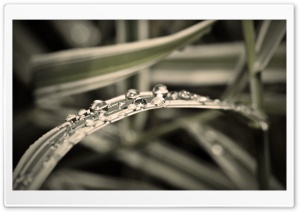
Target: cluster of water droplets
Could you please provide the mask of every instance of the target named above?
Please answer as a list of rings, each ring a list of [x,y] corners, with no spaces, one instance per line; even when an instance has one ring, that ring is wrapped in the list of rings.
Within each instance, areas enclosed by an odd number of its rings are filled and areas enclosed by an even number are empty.
[[[182,90],[178,92],[176,91],[172,91],[167,94],[167,99],[174,100],[192,100],[196,101],[201,104],[212,103],[212,101],[209,97],[205,96],[203,96],[191,93],[190,92],[185,90]],[[217,103],[219,102],[214,102]]]
[[[169,92],[166,86],[162,84],[159,84],[155,86],[154,87],[152,91],[152,92],[155,97],[152,99],[151,104],[152,104],[158,107],[164,107],[165,105],[165,99],[167,96]]]
[[[145,109],[146,105],[147,105],[147,101],[143,98],[141,96],[139,91],[135,89],[129,89],[125,94],[126,101],[130,103],[127,107],[128,112],[144,109]]]

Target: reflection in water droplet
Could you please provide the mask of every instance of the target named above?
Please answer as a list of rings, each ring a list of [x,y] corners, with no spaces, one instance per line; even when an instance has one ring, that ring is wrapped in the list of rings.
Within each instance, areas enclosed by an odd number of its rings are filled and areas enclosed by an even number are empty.
[[[162,107],[165,102],[164,98],[163,98],[159,96],[158,96],[154,98],[153,98],[151,102],[151,104],[156,105],[154,106],[159,106],[160,107],[161,105]]]
[[[125,95],[126,99],[134,99],[139,97],[140,95],[139,91],[135,89],[131,89],[127,91]]]
[[[138,99],[135,99],[134,103],[137,105],[143,105],[147,104],[147,101],[145,99],[141,98],[136,98]]]
[[[223,152],[223,147],[217,144],[216,144],[212,146],[212,153],[216,155],[221,155]]]
[[[92,104],[90,108],[92,111],[96,111],[105,110],[108,108],[108,104],[104,101],[100,100],[95,100]]]
[[[136,104],[136,109],[134,110],[139,110],[144,109],[146,104],[147,104],[147,101],[145,99],[141,98],[136,98],[134,101],[135,106]]]
[[[162,84],[157,84],[159,85],[155,85],[152,91],[154,96],[159,96],[164,97],[168,94],[168,90],[166,86]]]

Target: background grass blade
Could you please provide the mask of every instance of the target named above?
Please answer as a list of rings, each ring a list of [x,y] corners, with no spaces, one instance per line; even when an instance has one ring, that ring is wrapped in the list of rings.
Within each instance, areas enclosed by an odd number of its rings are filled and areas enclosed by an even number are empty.
[[[243,43],[229,43],[214,45],[206,45],[188,46],[182,51],[173,53],[163,61],[151,67],[151,80],[153,84],[158,83],[164,83],[173,86],[180,86],[191,87],[195,86],[200,87],[207,86],[233,84],[232,82],[238,83],[241,79],[243,73],[242,71],[245,66],[245,57],[241,60],[238,58],[244,56],[244,50]],[[286,48],[285,44],[281,44],[275,52],[269,64],[264,71],[263,78],[264,83],[270,84],[272,83],[285,82],[286,78],[285,71],[285,48]],[[234,75],[237,79],[232,78],[232,70],[241,70],[239,74]],[[228,95],[233,92],[229,89],[223,96],[228,99],[232,98]],[[207,55],[203,54],[208,51]],[[231,81],[232,83],[227,83]]]
[[[118,154],[117,154],[116,158],[129,166],[140,171],[144,172],[153,177],[164,181],[167,183],[172,185],[180,189],[199,190],[208,189],[212,188],[207,185],[200,182],[170,166],[169,166],[154,158],[145,155],[135,151],[125,150],[118,150]]]
[[[245,166],[239,163],[229,156],[228,151],[224,147],[219,144],[215,143],[213,139],[212,140],[205,135],[202,129],[199,124],[193,123],[188,123],[185,128],[189,133],[199,144],[203,148],[208,152],[215,161],[224,172],[226,175],[238,189],[257,189],[257,184],[255,178],[248,169],[245,169]]]
[[[255,35],[254,24],[252,20],[243,20],[242,23],[244,36],[245,38],[245,43],[247,62],[249,78],[251,99],[252,105],[253,108],[259,111],[264,112],[263,105],[263,86],[261,77],[261,73],[257,72],[255,65],[257,61],[256,57],[255,46]],[[259,183],[261,189],[269,189],[270,173],[270,160],[269,141],[268,137],[267,132],[262,132],[264,133],[263,140],[256,140],[257,168],[257,175]]]
[[[36,92],[37,102],[42,104],[42,100],[48,101],[52,98],[57,98],[94,89],[108,85],[125,78],[160,61],[176,49],[181,48],[187,44],[192,42],[208,32],[211,26],[215,21],[203,21],[191,27],[169,36],[142,41],[111,46],[107,47],[91,48],[63,51],[46,55],[41,55],[34,58],[32,64],[34,83],[36,87]]]
[[[264,33],[259,33],[257,39],[255,47],[257,52],[258,52],[257,57],[257,59],[255,65],[255,70],[258,71],[264,71],[267,66],[272,58],[272,57],[280,44],[285,34],[286,30],[286,21],[280,20],[267,20],[269,21],[264,21],[262,25],[261,30]]]
[[[169,165],[186,174],[193,177],[199,181],[203,183],[208,185],[214,189],[219,190],[223,189],[228,190],[237,189],[234,185],[218,168],[199,159],[184,151],[167,144],[161,140],[154,140],[145,147],[145,153],[150,155]]]
[[[50,175],[42,189],[59,190],[156,190],[160,189],[159,186],[155,185],[145,182],[140,182],[132,180],[126,179],[120,179],[115,177],[96,174],[91,173],[83,171],[68,169],[62,169],[55,172]]]

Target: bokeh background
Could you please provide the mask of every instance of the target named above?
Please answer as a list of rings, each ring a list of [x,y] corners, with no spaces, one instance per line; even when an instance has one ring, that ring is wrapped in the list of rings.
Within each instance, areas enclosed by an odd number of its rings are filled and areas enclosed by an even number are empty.
[[[46,132],[63,122],[67,114],[82,108],[88,108],[94,99],[108,99],[123,94],[130,88],[137,88],[141,90],[148,90],[159,82],[168,86],[169,90],[185,90],[214,98],[222,99],[229,98],[235,102],[251,105],[245,51],[245,37],[240,20],[221,20],[216,22],[208,33],[189,44],[175,50],[168,57],[136,74],[106,85],[60,98],[48,105],[37,104],[37,83],[35,76],[36,68],[41,56],[66,50],[73,51],[84,49],[92,49],[172,35],[200,22],[200,20],[14,20],[13,25],[13,165],[15,168],[19,160],[29,146]],[[161,109],[133,116],[107,127],[74,147],[60,162],[44,184],[42,189],[77,190],[127,189],[136,190],[147,189],[176,190],[183,189],[208,190],[241,189],[245,190],[258,189],[255,171],[255,160],[257,153],[251,129],[241,123],[234,117],[216,112],[201,111],[193,109]],[[254,27],[257,45],[262,53],[257,56],[267,61],[262,74],[264,109],[270,120],[270,158],[272,174],[271,189],[285,189],[286,185],[286,39],[280,30],[285,25],[285,21],[254,20]],[[193,134],[184,123],[184,119],[194,124],[200,134]],[[82,72],[89,70],[88,65]]]

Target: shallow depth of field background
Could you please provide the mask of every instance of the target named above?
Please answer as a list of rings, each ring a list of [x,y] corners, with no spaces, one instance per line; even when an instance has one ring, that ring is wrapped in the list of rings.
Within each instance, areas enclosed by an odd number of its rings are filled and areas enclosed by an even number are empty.
[[[32,56],[67,50],[107,46],[170,35],[180,31],[199,22],[198,20],[160,20],[146,21],[80,20],[56,21],[46,20],[36,21],[19,20],[13,22],[13,168],[29,146],[46,132],[63,122],[69,111],[77,111],[81,108],[88,108],[93,100],[98,99],[106,100],[125,93],[130,88],[144,89],[145,87],[152,88],[155,84],[162,83],[168,86],[169,90],[187,90],[198,94],[221,99],[228,83],[232,78],[239,59],[245,49],[241,21],[230,21],[222,20],[215,23],[209,33],[183,48],[178,49],[165,59],[147,69],[141,80],[138,74],[100,88],[62,98],[58,104],[61,109],[39,108],[35,102],[35,85],[32,68]],[[232,154],[236,148],[240,148],[249,154],[250,158],[254,159],[256,155],[251,129],[240,123],[234,116],[218,114],[204,122],[200,120],[192,120],[196,123],[200,123],[199,132],[203,132],[203,139],[197,139],[183,126],[176,124],[179,119],[194,116],[208,111],[191,109],[161,109],[133,116],[107,127],[88,140],[78,144],[63,158],[44,184],[42,189],[80,190],[125,189],[139,190],[143,189],[150,190],[155,189],[168,190],[191,189],[199,190],[246,189],[257,189],[255,175],[248,170],[244,162]],[[263,73],[264,107],[270,121],[270,155],[272,174],[278,186],[272,189],[285,189],[286,183],[286,49],[284,36]],[[156,138],[146,139],[125,149],[122,144],[130,142],[137,136],[149,133],[157,134]],[[250,105],[248,85],[237,94],[236,102]],[[263,21],[257,19],[254,24],[257,35],[261,28]],[[230,162],[227,167],[215,161],[215,156]],[[236,170],[239,176],[227,175],[230,169]],[[211,149],[207,150],[203,147],[212,140]],[[234,179],[246,179],[241,183],[237,183]]]

